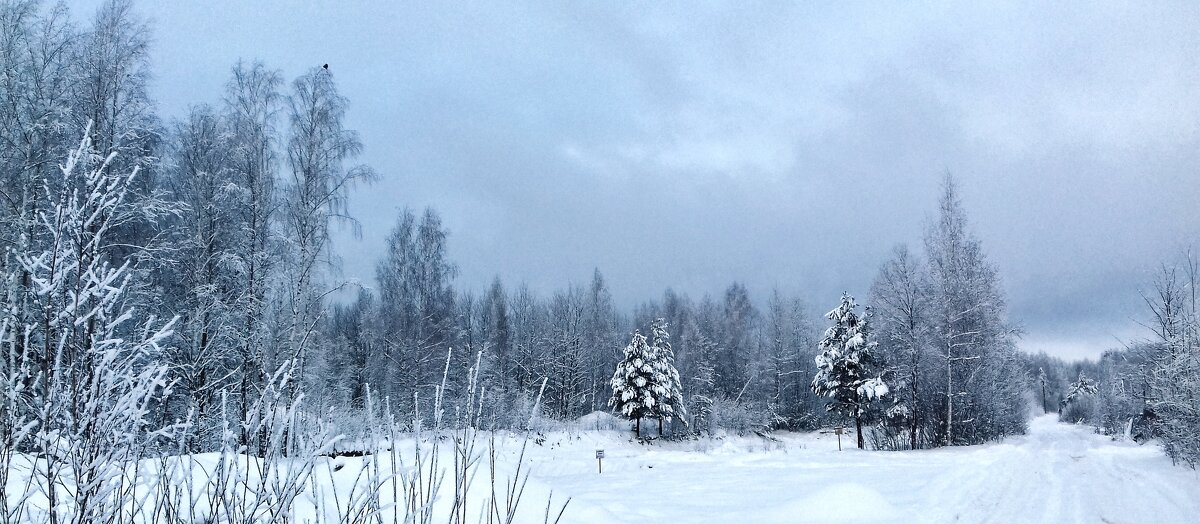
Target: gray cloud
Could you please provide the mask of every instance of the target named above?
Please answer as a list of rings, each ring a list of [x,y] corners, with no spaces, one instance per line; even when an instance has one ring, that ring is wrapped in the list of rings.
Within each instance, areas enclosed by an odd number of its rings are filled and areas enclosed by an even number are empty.
[[[156,22],[156,94],[167,115],[180,115],[189,103],[215,100],[233,61],[257,56],[290,76],[327,61],[352,104],[348,119],[363,134],[367,160],[384,179],[352,200],[365,232],[363,239],[339,238],[348,274],[367,281],[398,208],[433,205],[443,213],[464,287],[480,289],[495,273],[544,291],[587,280],[594,265],[606,272],[618,300],[627,306],[671,286],[695,294],[715,292],[737,278],[761,294],[774,285],[802,293],[820,310],[843,290],[865,294],[876,269],[896,242],[919,243],[923,225],[934,209],[939,178],[947,170],[959,177],[971,222],[1005,281],[1013,318],[1026,328],[1025,348],[1083,357],[1137,335],[1137,289],[1154,265],[1200,238],[1200,7],[1194,3],[1063,5],[910,4],[840,8],[813,5],[690,5],[550,2],[523,6],[332,2],[176,2],[141,6]]]

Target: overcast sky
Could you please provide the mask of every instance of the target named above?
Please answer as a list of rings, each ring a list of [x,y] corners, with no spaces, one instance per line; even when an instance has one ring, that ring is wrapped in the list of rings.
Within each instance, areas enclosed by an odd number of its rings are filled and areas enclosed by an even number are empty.
[[[589,1],[512,5],[507,2],[255,2],[207,0],[139,3],[154,25],[154,95],[166,117],[182,116],[190,103],[217,102],[231,66],[238,58],[260,58],[289,78],[327,62],[351,104],[347,124],[362,134],[366,161],[382,175],[378,184],[354,193],[353,211],[363,224],[363,240],[339,237],[346,275],[369,282],[398,209],[434,206],[444,217],[461,288],[482,289],[494,275],[545,292],[589,280],[593,266],[604,271],[619,305],[630,307],[670,286],[697,297],[740,280],[762,299],[772,286],[802,294],[817,311],[832,307],[843,289],[865,297],[877,269],[897,242],[919,247],[922,231],[935,209],[940,179],[948,171],[958,178],[971,225],[1003,279],[1012,319],[1025,328],[1022,348],[1085,357],[1143,335],[1135,321],[1144,317],[1137,293],[1157,264],[1200,240],[1200,2],[1107,4],[1044,2],[1017,4],[882,2],[868,6],[810,2],[756,5]]]

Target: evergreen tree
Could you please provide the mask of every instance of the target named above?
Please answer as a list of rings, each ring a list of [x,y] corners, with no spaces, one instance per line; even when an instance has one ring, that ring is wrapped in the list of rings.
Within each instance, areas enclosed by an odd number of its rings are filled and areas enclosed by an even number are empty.
[[[1098,391],[1098,385],[1094,380],[1086,376],[1084,372],[1080,371],[1077,380],[1070,385],[1067,395],[1061,400],[1061,406],[1065,408],[1074,401],[1082,397],[1095,395]]]
[[[855,312],[856,304],[851,296],[843,294],[840,305],[825,316],[835,323],[826,332],[819,345],[823,352],[815,358],[819,370],[812,382],[812,388],[815,393],[834,399],[826,408],[831,411],[837,411],[854,418],[856,427],[858,448],[863,449],[862,421],[872,401],[888,394],[888,388],[881,378],[871,376],[879,364],[874,351],[877,345],[871,338],[867,313],[861,316]]]
[[[659,401],[654,407],[654,417],[658,419],[659,436],[662,436],[662,422],[664,418],[668,419],[673,418],[682,421],[686,426],[686,413],[682,394],[679,374],[675,366],[675,356],[669,340],[670,336],[667,330],[667,322],[660,318],[655,321],[652,326],[652,339],[651,352],[654,358],[652,364],[654,382],[653,387]]]
[[[646,337],[639,332],[635,332],[629,344],[625,347],[622,361],[618,364],[611,381],[613,394],[608,404],[623,416],[635,421],[635,433],[640,438],[640,423],[642,418],[655,415],[655,407],[659,402],[655,389],[654,375],[655,375],[653,351],[646,341]]]

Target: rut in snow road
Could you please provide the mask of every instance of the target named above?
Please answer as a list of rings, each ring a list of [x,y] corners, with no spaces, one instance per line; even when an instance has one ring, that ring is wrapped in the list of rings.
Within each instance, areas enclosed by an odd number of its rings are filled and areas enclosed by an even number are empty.
[[[675,522],[1055,522],[1195,522],[1200,512],[1200,476],[1190,468],[1174,467],[1157,446],[1115,441],[1093,433],[1089,427],[1060,424],[1052,415],[1031,420],[1029,434],[994,444],[907,452],[837,451],[833,435],[807,434],[781,435],[782,444],[772,449],[747,450],[745,446],[729,442],[705,453],[677,448],[686,444],[665,444],[649,447],[628,443],[615,434],[586,434],[537,450],[532,458],[534,471],[531,482],[560,496],[574,497],[564,519],[570,522],[634,522],[662,518]],[[593,447],[609,448],[603,475],[597,475],[589,452]]]
[[[987,462],[983,468],[958,467],[940,477],[935,494],[946,495],[933,500],[939,520],[970,522],[1195,522],[1200,514],[1200,481],[1194,471],[1181,467],[1173,467],[1157,446],[1117,442],[1091,432],[1091,427],[1062,424],[1051,416],[1035,418],[1031,423],[1029,434],[1006,443],[965,450],[964,462]]]

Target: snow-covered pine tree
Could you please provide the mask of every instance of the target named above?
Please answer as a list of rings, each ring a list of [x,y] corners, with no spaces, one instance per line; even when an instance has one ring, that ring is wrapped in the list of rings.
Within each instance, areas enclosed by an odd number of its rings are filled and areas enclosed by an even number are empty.
[[[843,293],[840,305],[825,315],[835,324],[828,328],[819,344],[822,353],[815,358],[818,369],[811,386],[814,393],[834,399],[826,408],[831,411],[837,411],[853,418],[856,426],[858,448],[863,449],[862,421],[872,401],[888,394],[888,387],[881,378],[871,376],[880,364],[874,351],[877,345],[871,338],[868,318],[869,312],[860,316],[855,312],[856,304],[852,296]]]
[[[1084,372],[1080,371],[1077,380],[1070,385],[1067,394],[1062,400],[1060,404],[1064,408],[1077,399],[1086,396],[1095,395],[1098,391],[1098,386],[1096,381],[1086,376]]]
[[[1082,369],[1078,373],[1078,379],[1069,385],[1066,393],[1059,404],[1059,419],[1066,422],[1075,423],[1094,423],[1099,420],[1100,410],[1095,398],[1099,390],[1099,382],[1088,377]]]
[[[686,413],[682,394],[679,374],[675,366],[675,355],[669,340],[670,336],[667,330],[668,326],[665,319],[659,318],[652,325],[652,343],[651,348],[654,359],[652,365],[654,382],[652,386],[659,401],[654,407],[653,416],[658,419],[658,430],[661,437],[663,419],[674,418],[686,424]]]
[[[635,421],[635,433],[640,438],[640,423],[642,418],[654,415],[659,400],[654,389],[654,360],[653,349],[647,344],[646,337],[639,332],[635,332],[632,336],[630,343],[625,347],[622,360],[618,364],[611,381],[613,394],[608,404],[623,416]]]

